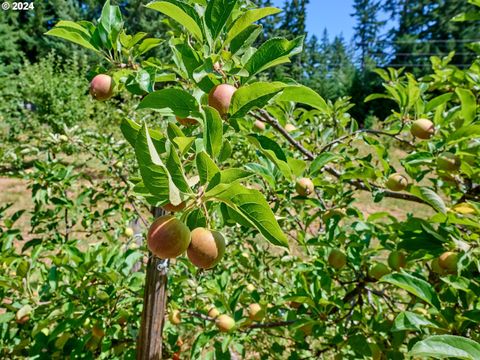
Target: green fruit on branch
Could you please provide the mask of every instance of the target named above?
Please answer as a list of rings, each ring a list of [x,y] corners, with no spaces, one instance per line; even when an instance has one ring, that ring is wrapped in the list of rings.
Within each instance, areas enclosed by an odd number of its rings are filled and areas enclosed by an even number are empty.
[[[295,189],[298,194],[305,197],[311,195],[314,191],[314,185],[311,179],[307,178],[300,178],[296,183]]]
[[[216,231],[211,231],[202,227],[194,229],[191,233],[191,241],[187,251],[188,259],[196,266],[202,269],[209,269],[215,266],[220,261],[224,254],[226,245],[223,235]]]
[[[181,202],[181,203],[177,205],[167,204],[162,206],[162,209],[166,211],[167,212],[178,212],[184,210],[186,206],[186,204],[185,202]]]
[[[181,323],[181,314],[179,310],[177,309],[175,309],[171,311],[169,315],[169,320],[172,324],[177,325]]]
[[[265,316],[265,310],[260,304],[256,303],[249,305],[247,310],[249,319],[255,321],[262,321]]]
[[[93,98],[100,101],[104,101],[111,98],[113,94],[114,83],[112,77],[108,75],[104,74],[100,74],[95,76],[92,80],[90,84],[90,93]]]
[[[266,128],[266,127],[265,123],[259,120],[256,120],[254,123],[253,130],[257,132],[263,132]]]
[[[417,138],[422,139],[430,139],[435,133],[435,128],[433,122],[427,119],[420,119],[413,121],[413,122],[410,129],[411,134]]]
[[[176,116],[176,120],[182,125],[186,127],[188,127],[198,125],[198,121],[192,118],[183,118]]]
[[[454,154],[450,152],[442,152],[437,159],[437,167],[439,170],[446,171],[457,171],[460,169],[461,163],[460,158]]]
[[[124,164],[123,163],[122,161],[119,161],[115,163],[114,166],[118,169],[122,169]]]
[[[431,270],[436,273],[440,275],[445,275],[446,273],[445,269],[441,267],[439,263],[439,259],[437,258],[436,258],[431,261]]]
[[[400,251],[391,251],[388,257],[388,265],[389,265],[391,269],[398,271],[400,268],[404,268],[406,265],[406,257],[404,253]]]
[[[217,317],[215,323],[218,329],[222,332],[228,332],[232,331],[235,327],[235,320],[229,316],[224,314]]]
[[[369,272],[369,276],[374,279],[376,280],[380,280],[383,276],[389,274],[390,272],[390,270],[385,264],[381,263],[377,263],[370,268]]]
[[[124,231],[124,235],[127,237],[132,237],[134,235],[134,231],[131,227],[127,227]]]
[[[92,331],[92,335],[96,338],[101,338],[105,336],[105,332],[101,326],[97,324],[93,326]]]
[[[59,136],[59,140],[62,142],[66,142],[68,141],[68,137],[66,135],[62,134]]]
[[[174,258],[184,253],[187,249],[191,240],[191,233],[187,226],[173,216],[162,216],[155,220],[151,226],[147,235],[147,243],[150,250],[154,255],[162,259]]]
[[[334,269],[338,270],[345,266],[347,261],[347,257],[346,256],[342,251],[337,249],[333,249],[330,253],[328,257],[328,262]]]
[[[449,273],[455,273],[457,270],[458,256],[456,253],[448,251],[441,254],[439,258],[438,257],[438,262],[441,268],[442,268]]]
[[[290,133],[296,131],[297,129],[293,124],[287,123],[285,126],[285,130]]]
[[[223,117],[228,114],[229,109],[233,95],[237,90],[234,86],[227,84],[221,84],[214,87],[210,92],[208,96],[208,105],[216,109],[220,114]]]
[[[249,283],[248,285],[247,283],[246,290],[251,293],[256,290],[255,286],[253,284]]]
[[[217,318],[220,314],[217,308],[216,307],[212,307],[208,312],[208,316],[212,318]]]
[[[388,179],[387,178],[386,186],[389,190],[394,191],[401,191],[405,190],[408,185],[408,181],[407,178],[402,175],[398,173],[393,173],[395,174],[390,175]]]

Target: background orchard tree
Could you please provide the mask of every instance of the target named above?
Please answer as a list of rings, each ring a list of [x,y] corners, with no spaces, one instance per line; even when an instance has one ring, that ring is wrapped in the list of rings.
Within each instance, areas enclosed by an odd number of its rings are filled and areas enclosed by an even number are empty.
[[[97,23],[61,21],[46,34],[63,38],[93,51],[106,60],[89,79],[92,96],[118,106],[122,117],[120,129],[127,144],[100,133],[115,122],[97,124],[97,133],[67,128],[63,137],[53,135],[44,163],[38,162],[30,176],[35,209],[32,217],[40,233],[56,234],[48,245],[42,237],[28,241],[19,254],[13,242],[22,238],[14,223],[22,214],[2,218],[2,256],[14,271],[2,277],[2,297],[10,299],[2,319],[2,342],[5,357],[46,353],[61,356],[79,354],[91,358],[145,357],[186,358],[360,358],[453,357],[471,359],[479,358],[479,254],[478,221],[479,134],[476,78],[480,72],[477,61],[464,70],[449,64],[452,57],[432,59],[433,73],[420,79],[401,70],[377,69],[386,93],[369,95],[368,101],[382,101],[393,109],[379,128],[364,128],[348,113],[353,106],[346,98],[327,102],[312,89],[291,81],[269,81],[264,74],[302,52],[303,38],[272,38],[257,44],[262,28],[257,22],[280,11],[274,8],[257,8],[248,1],[224,0],[200,1],[165,0],[149,3],[142,11],[156,11],[165,15],[170,29],[163,39],[148,38],[145,33],[127,34],[119,7],[106,3]],[[69,192],[83,186],[72,168],[55,159],[56,147],[66,152],[85,151],[108,166],[110,176],[98,189],[85,187],[75,201]],[[77,224],[99,237],[132,236],[130,218],[138,217],[150,230],[139,249],[115,240],[86,246],[71,234]],[[393,211],[365,211],[365,203],[382,205],[407,206],[406,216]],[[158,301],[149,285],[157,284],[164,293],[168,268],[168,316],[164,316],[164,297]],[[148,51],[166,41],[171,52],[167,58],[148,58]],[[147,279],[134,270],[148,253]],[[91,210],[95,200],[108,197],[107,211]],[[159,219],[146,219],[148,206]],[[143,285],[147,302],[141,303]],[[402,158],[393,156],[400,148]],[[111,215],[117,210],[122,220]],[[139,330],[140,311],[144,320]]]

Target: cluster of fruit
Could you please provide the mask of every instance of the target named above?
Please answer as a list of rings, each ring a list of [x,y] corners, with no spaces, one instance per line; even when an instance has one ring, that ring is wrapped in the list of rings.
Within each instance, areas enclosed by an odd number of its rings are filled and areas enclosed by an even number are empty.
[[[461,163],[459,157],[450,152],[442,152],[437,159],[436,166],[440,176],[447,179],[450,179],[450,173],[458,171],[460,169]],[[423,140],[430,139],[435,133],[435,127],[432,121],[425,119],[418,119],[412,122],[410,130],[411,134],[416,138]],[[409,181],[405,176],[399,173],[394,173],[390,175],[385,184],[388,189],[392,191],[403,191],[408,187]]]
[[[219,331],[224,332],[231,332],[238,326],[234,319],[230,316],[225,314],[220,314],[219,310],[215,307],[212,307],[208,310],[207,315],[208,319],[215,322],[215,325]],[[246,310],[247,314],[247,319],[239,326],[248,326],[252,324],[252,322],[261,322],[264,318],[266,314],[266,308],[261,305],[257,303],[253,303],[248,306]],[[172,324],[177,325],[181,323],[181,313],[179,309],[175,309],[170,312],[169,316],[169,320]]]
[[[382,263],[377,263],[371,266],[367,273],[371,281],[378,281],[385,275],[389,274],[391,270],[398,271],[402,268],[406,267],[407,263],[407,259],[405,254],[401,251],[395,250],[389,253],[388,260],[387,259],[389,267]],[[454,274],[457,270],[458,254],[448,251],[431,261],[431,270],[440,275]],[[347,257],[345,253],[338,249],[334,249],[329,253],[328,262],[335,270],[339,270],[347,264]]]
[[[166,215],[158,218],[154,221],[149,230],[147,237],[147,243],[150,250],[154,255],[161,259],[166,259],[175,258],[181,255],[186,251],[189,259],[194,265],[202,269],[209,269],[215,266],[221,259],[225,252],[225,239],[221,233],[201,227],[196,228],[192,231],[182,222],[172,215]]]

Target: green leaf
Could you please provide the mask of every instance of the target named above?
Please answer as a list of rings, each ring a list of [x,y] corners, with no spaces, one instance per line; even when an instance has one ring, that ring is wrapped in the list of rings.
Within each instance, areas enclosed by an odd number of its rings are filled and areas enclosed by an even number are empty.
[[[446,214],[447,210],[446,206],[444,202],[439,195],[429,188],[425,187],[415,186],[411,186],[409,192],[413,195],[423,200],[433,208],[437,211],[441,213]]]
[[[245,69],[249,72],[249,79],[258,73],[281,63],[289,62],[288,58],[301,52],[303,48],[304,36],[300,36],[290,41],[283,38],[273,38],[268,40],[259,47],[257,51],[253,54],[245,65]]]
[[[139,45],[135,52],[135,56],[139,56],[160,45],[163,41],[164,40],[153,38],[149,38],[144,40]]]
[[[215,174],[219,172],[220,170],[213,160],[210,158],[206,152],[202,151],[196,155],[196,163],[200,178],[201,184],[205,184],[211,180]]]
[[[424,340],[417,342],[409,353],[412,356],[429,356],[438,359],[449,358],[453,358],[469,360],[476,360],[480,359],[480,344],[468,338],[451,335],[434,335]]]
[[[137,136],[141,128],[141,126],[134,121],[129,119],[123,119],[120,128],[125,138],[131,145],[131,146],[135,148]],[[149,129],[149,134],[153,141],[155,145],[157,152],[161,153],[165,153],[165,139],[163,135],[158,131]]]
[[[240,16],[236,20],[230,28],[223,46],[229,45],[230,41],[246,29],[253,23],[267,16],[276,14],[282,11],[278,8],[270,7],[264,7],[266,8],[255,9],[249,10],[245,12]]]
[[[45,33],[45,35],[58,37],[72,42],[94,51],[99,52],[99,51],[91,42],[91,36],[86,28],[74,22],[70,21],[59,21],[52,29]]]
[[[143,182],[151,194],[164,200],[164,203],[170,203],[174,205],[177,205],[181,203],[180,192],[173,182],[167,168],[163,163],[159,156],[150,136],[146,124],[144,124],[137,136],[135,148],[135,152]]]
[[[247,179],[253,175],[253,173],[249,171],[241,169],[235,168],[231,168],[229,169],[223,170],[215,174],[207,187],[207,191],[213,188],[217,185],[222,183],[227,184],[232,184],[232,183]]]
[[[216,158],[220,153],[222,147],[223,137],[223,123],[221,118],[218,112],[213,108],[209,106],[205,106],[204,110],[206,117],[205,121],[204,138],[205,147],[207,152],[212,158]]]
[[[274,96],[284,89],[286,85],[280,82],[257,82],[250,85],[242,86],[234,93],[230,107],[230,118],[239,118],[245,116],[251,109],[264,107]]]
[[[194,112],[199,112],[199,106],[196,99],[190,94],[183,89],[171,88],[168,88],[156,91],[149,94],[142,100],[137,109],[143,109],[147,108],[156,109],[169,109],[177,116],[184,118],[190,116]]]
[[[121,12],[119,6],[114,6],[110,5],[110,1],[107,0],[104,5],[101,15],[100,20],[100,24],[107,33],[111,42],[111,44],[115,46],[116,41],[123,26],[123,21]]]
[[[205,200],[210,201],[221,201],[231,208],[245,219],[265,237],[272,244],[280,246],[288,247],[288,242],[286,236],[278,224],[272,211],[269,205],[263,196],[258,190],[246,188],[240,184],[219,184],[205,194]]]
[[[288,164],[288,160],[285,154],[279,144],[273,140],[263,135],[252,134],[248,136],[248,140],[254,145],[269,159],[274,163],[286,178],[291,178],[292,174],[291,170]]]
[[[261,25],[251,25],[244,30],[239,34],[232,39],[230,45],[230,50],[232,54],[236,54],[242,52],[242,53],[251,46],[262,32],[263,28]]]
[[[310,170],[311,175],[315,175],[322,170],[323,167],[334,160],[338,159],[341,157],[338,155],[333,153],[327,152],[325,152],[321,154],[311,163]]]
[[[167,153],[166,166],[171,176],[172,180],[181,192],[186,193],[191,193],[192,191],[190,187],[186,178],[180,158],[176,152],[176,148],[169,142],[167,142]]]
[[[325,101],[318,93],[311,89],[303,85],[295,85],[286,87],[280,95],[275,99],[278,101],[291,101],[308,105],[316,109],[326,112],[328,109],[327,105]]]
[[[461,103],[461,113],[465,121],[465,125],[469,124],[475,119],[476,113],[476,109],[477,105],[476,103],[476,99],[474,95],[471,91],[467,89],[457,88],[456,92],[460,99]]]
[[[209,0],[205,13],[205,22],[210,32],[213,42],[217,39],[224,27],[233,10],[237,3],[237,0]]]
[[[203,41],[203,35],[201,29],[199,25],[201,23],[196,12],[195,8],[185,3],[179,1],[173,0],[168,0],[166,1],[160,1],[152,2],[146,5],[147,8],[150,8],[160,12],[167,16],[168,16],[180,24],[201,42]]]
[[[427,319],[423,316],[413,312],[405,311],[399,314],[396,318],[394,322],[393,331],[422,331],[426,327],[438,328],[439,326]]]
[[[380,281],[382,282],[386,282],[401,288],[414,295],[431,305],[440,310],[440,303],[437,294],[432,286],[428,282],[424,280],[407,273],[402,272],[400,273],[394,273],[383,276]]]
[[[432,99],[426,104],[425,108],[425,112],[429,112],[435,109],[439,106],[451,100],[453,96],[453,93],[447,93],[438,96]]]
[[[452,21],[460,22],[471,21],[476,21],[480,20],[480,13],[478,12],[466,12],[457,15],[452,18]]]

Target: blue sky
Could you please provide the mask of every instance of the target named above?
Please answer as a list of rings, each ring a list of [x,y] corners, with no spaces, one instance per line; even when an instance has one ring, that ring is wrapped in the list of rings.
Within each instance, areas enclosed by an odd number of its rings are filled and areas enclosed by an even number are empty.
[[[354,19],[350,16],[353,12],[353,0],[310,0],[310,4],[308,5],[307,20],[307,30],[310,35],[314,34],[321,38],[324,28],[327,28],[330,38],[332,38],[336,35],[343,34],[345,40],[349,41],[353,35]],[[283,6],[284,0],[272,0],[276,6],[281,8]]]

